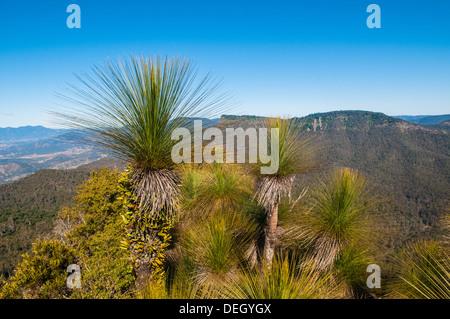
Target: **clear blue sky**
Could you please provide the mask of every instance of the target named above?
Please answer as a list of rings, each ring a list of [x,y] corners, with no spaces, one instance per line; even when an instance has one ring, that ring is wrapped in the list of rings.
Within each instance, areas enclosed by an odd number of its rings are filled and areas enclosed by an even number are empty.
[[[54,94],[75,81],[73,74],[85,71],[94,64],[101,63],[109,57],[114,58],[135,54],[165,54],[186,56],[194,61],[201,71],[211,71],[225,80],[227,86],[241,101],[237,114],[280,115],[303,116],[311,113],[348,109],[371,110],[391,115],[410,114],[437,114],[450,113],[450,0],[407,0],[273,1],[220,0],[198,1],[194,0],[160,1],[129,0],[125,1],[72,0],[38,1],[0,0],[0,126],[49,125],[45,111],[57,101]],[[81,29],[70,29],[66,26],[67,6],[73,2],[81,7]],[[366,8],[373,2],[381,7],[381,29],[368,29]]]

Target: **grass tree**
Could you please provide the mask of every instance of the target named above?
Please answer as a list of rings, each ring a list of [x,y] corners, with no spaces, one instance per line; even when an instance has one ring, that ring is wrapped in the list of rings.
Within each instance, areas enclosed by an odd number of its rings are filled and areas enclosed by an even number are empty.
[[[416,299],[450,299],[450,247],[449,243],[450,235],[450,214],[448,213],[441,218],[443,235],[441,239],[437,241],[422,241],[411,244],[404,247],[394,255],[394,263],[396,266],[396,278],[390,282],[390,297],[399,298],[397,297]]]
[[[345,285],[348,297],[360,297],[367,294],[365,282],[367,276],[366,271],[367,266],[373,262],[373,256],[380,244],[379,240],[385,215],[379,211],[380,200],[367,180],[355,170],[343,168],[337,169],[317,180],[315,184],[311,185],[307,201],[298,208],[297,214],[290,216],[290,225],[286,230],[285,236],[298,245],[304,253],[314,259],[318,268],[324,270],[332,270]]]
[[[375,214],[379,201],[366,179],[355,170],[343,168],[334,170],[332,174],[321,179],[312,190],[310,206],[310,210],[303,216],[302,223],[306,228],[312,240],[313,251],[320,266],[325,267],[331,266],[344,248],[360,244],[367,244],[376,240],[379,221]]]
[[[177,269],[185,269],[182,273],[188,274],[191,286],[194,282],[201,296],[206,297],[217,296],[215,290],[231,277],[235,276],[241,264],[246,261],[252,249],[257,226],[251,218],[243,213],[244,201],[252,197],[252,180],[241,167],[235,164],[221,164],[216,163],[203,165],[199,167],[185,167],[182,176],[181,188],[183,196],[182,205],[184,212],[183,217],[177,225],[177,229],[180,239],[180,249],[176,254]]]
[[[415,243],[403,248],[395,257],[396,268],[397,272],[397,279],[389,283],[391,291],[389,296],[394,298],[423,299],[450,299],[450,256],[447,248],[440,243],[433,241],[426,241],[424,242]]]
[[[311,171],[316,167],[316,163],[314,156],[317,149],[309,136],[305,135],[299,122],[293,119],[281,118],[271,118],[267,120],[267,126],[270,131],[278,129],[278,141],[271,141],[270,149],[277,150],[279,155],[278,162],[278,169],[274,174],[260,175],[256,184],[255,197],[258,203],[266,209],[266,225],[264,249],[264,258],[269,269],[272,263],[277,237],[278,209],[282,196],[289,194],[293,186],[294,180],[296,175],[306,173]],[[258,164],[255,172],[259,175],[262,164]],[[272,144],[278,142],[276,146]]]
[[[59,123],[74,129],[85,142],[104,149],[118,158],[127,162],[130,167],[131,188],[138,208],[135,219],[171,218],[177,212],[179,203],[179,177],[175,169],[176,165],[172,160],[171,155],[172,147],[178,142],[171,139],[173,129],[188,126],[189,117],[210,117],[219,115],[230,104],[231,100],[226,93],[222,93],[222,84],[209,74],[199,78],[196,70],[187,59],[174,58],[132,57],[125,60],[110,61],[103,65],[95,66],[88,72],[76,76],[79,84],[70,86],[67,92],[60,95],[63,100],[62,111],[53,112]],[[137,269],[139,282],[149,275],[148,264],[152,256],[139,256]],[[131,230],[136,233],[134,237],[141,238],[139,226]],[[150,236],[145,244],[152,245]]]
[[[265,264],[263,260],[263,267],[257,268],[246,269],[242,271],[236,276],[230,279],[222,288],[222,295],[228,298],[239,299],[322,299],[339,298],[343,297],[341,285],[338,281],[332,279],[332,274],[330,271],[324,272],[318,271],[313,260],[304,261],[300,268],[295,257],[286,255],[276,256],[271,264],[270,270]]]
[[[217,297],[218,290],[228,281],[237,276],[241,265],[245,263],[250,248],[256,231],[256,224],[248,217],[238,212],[229,212],[225,214],[216,213],[208,216],[185,231],[181,242],[182,250],[189,262],[193,264],[192,271],[192,281],[199,285],[207,297]]]
[[[185,174],[185,181],[182,183],[183,191],[186,195],[186,199],[189,203],[187,208],[194,214],[199,214],[203,216],[213,213],[219,213],[224,214],[242,211],[242,207],[246,198],[251,198],[252,192],[252,180],[244,171],[241,167],[236,164],[229,165],[216,163],[205,165],[194,172],[189,168]]]

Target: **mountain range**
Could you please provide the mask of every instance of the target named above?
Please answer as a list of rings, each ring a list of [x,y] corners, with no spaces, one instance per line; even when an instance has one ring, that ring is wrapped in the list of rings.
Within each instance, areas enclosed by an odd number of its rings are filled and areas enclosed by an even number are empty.
[[[450,114],[446,114],[442,115],[432,115],[434,116],[426,115],[414,115],[416,116],[404,115],[396,116],[394,117],[399,118],[412,123],[424,125],[436,125],[446,121],[450,121]]]
[[[95,161],[107,156],[105,153],[92,147],[82,144],[69,135],[67,130],[59,130],[47,128],[40,126],[27,126],[16,128],[0,128],[0,183],[11,182],[29,175],[41,169],[66,169],[75,168],[81,165]]]
[[[108,157],[107,153],[84,144],[77,139],[73,130],[52,129],[41,126],[26,126],[15,128],[0,128],[0,183],[13,182],[29,175],[41,169],[71,169]],[[218,123],[220,119],[191,118],[187,123],[187,127],[191,126],[194,120],[202,120],[206,123],[205,127],[214,125]]]
[[[447,115],[426,117],[406,117],[409,121],[379,113],[363,111],[337,111],[313,114],[296,119],[304,124],[305,134],[311,134],[322,147],[319,159],[325,171],[337,166],[358,169],[386,200],[383,208],[393,216],[392,223],[400,230],[392,245],[397,245],[412,238],[427,238],[435,236],[440,231],[436,226],[440,217],[448,210],[450,196],[450,121]],[[49,129],[41,127],[0,128],[0,184],[0,214],[0,273],[8,276],[22,253],[27,251],[35,238],[49,232],[57,210],[68,204],[76,192],[76,187],[89,177],[89,170],[106,166],[124,169],[124,164],[107,156],[107,154],[67,138],[66,131]],[[221,129],[228,127],[259,127],[264,125],[265,117],[224,115],[213,123]],[[433,125],[413,123],[421,120]]]

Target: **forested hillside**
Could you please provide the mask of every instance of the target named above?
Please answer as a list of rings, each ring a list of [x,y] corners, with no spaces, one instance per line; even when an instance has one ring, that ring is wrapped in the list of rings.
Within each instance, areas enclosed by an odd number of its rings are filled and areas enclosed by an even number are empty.
[[[55,216],[59,208],[70,203],[76,192],[78,186],[89,177],[90,170],[102,167],[118,167],[123,168],[116,160],[104,159],[75,169],[67,170],[45,169],[39,171],[18,181],[0,185],[0,273],[8,277],[22,254],[29,250],[34,239],[51,231]]]
[[[438,219],[449,208],[450,163],[449,136],[445,122],[439,125],[426,127],[408,122],[379,113],[356,111],[341,111],[315,114],[299,119],[304,125],[305,136],[313,136],[321,150],[320,162],[323,170],[327,170],[333,167],[347,167],[357,169],[371,181],[378,192],[386,198],[384,209],[393,216],[400,229],[399,243],[417,237],[433,237],[438,230],[435,226]],[[39,236],[44,236],[51,228],[54,217],[59,208],[69,203],[75,192],[78,185],[88,178],[90,169],[108,166],[123,169],[123,165],[112,159],[106,159],[71,170],[42,170],[16,182],[0,185],[0,272],[7,277],[19,259],[19,254],[28,251],[33,240]],[[218,124],[218,128],[233,127],[261,127],[265,118],[254,116],[231,116],[223,115]]]
[[[314,114],[299,119],[304,125],[305,134],[313,135],[322,149],[322,163],[324,167],[340,166],[358,169],[374,183],[381,193],[388,197],[386,209],[393,212],[402,225],[401,230],[405,237],[431,236],[438,217],[444,214],[449,205],[450,173],[450,137],[445,122],[437,126],[425,127],[379,113],[360,111],[338,111]],[[239,127],[262,126],[264,118],[252,116],[223,116],[219,123],[220,127]]]

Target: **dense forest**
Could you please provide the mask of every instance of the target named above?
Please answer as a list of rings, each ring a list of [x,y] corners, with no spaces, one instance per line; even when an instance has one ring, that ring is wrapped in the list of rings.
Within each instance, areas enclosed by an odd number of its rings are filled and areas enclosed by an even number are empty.
[[[58,210],[71,202],[76,193],[77,187],[89,178],[89,171],[101,167],[123,167],[119,162],[111,159],[105,159],[70,170],[45,169],[15,182],[0,185],[0,274],[6,277],[10,276],[15,266],[20,259],[20,255],[30,250],[32,242],[37,238],[47,236],[51,231]]]

